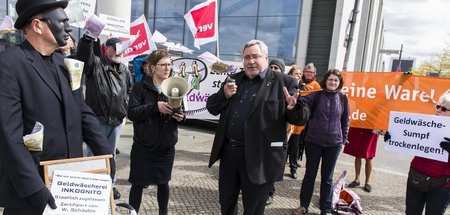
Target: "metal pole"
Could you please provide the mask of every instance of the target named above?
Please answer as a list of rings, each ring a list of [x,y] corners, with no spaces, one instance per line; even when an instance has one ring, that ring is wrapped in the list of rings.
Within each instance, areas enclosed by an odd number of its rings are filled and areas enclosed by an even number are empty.
[[[399,54],[398,65],[396,69],[397,72],[401,72],[401,59],[403,48],[403,44],[401,44],[401,46]]]
[[[357,14],[359,12],[358,7],[359,9],[359,0],[355,0],[354,8],[353,9],[352,13],[352,17],[349,21],[350,25],[350,29],[347,41],[347,44],[346,51],[344,59],[343,68],[342,70],[345,71],[347,70],[347,66],[351,49],[352,45],[353,37],[354,30],[356,22]]]

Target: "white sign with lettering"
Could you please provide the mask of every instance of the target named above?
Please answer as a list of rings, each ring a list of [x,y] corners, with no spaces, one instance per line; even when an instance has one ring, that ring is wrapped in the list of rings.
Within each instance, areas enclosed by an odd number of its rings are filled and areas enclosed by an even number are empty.
[[[440,161],[447,162],[449,156],[447,151],[440,147],[440,142],[444,140],[444,137],[450,137],[449,133],[450,123],[450,117],[413,113],[398,112],[390,111],[389,128],[389,132],[392,138],[385,143],[385,149],[391,151],[427,158]]]
[[[119,17],[103,14],[99,14],[99,17],[107,24],[101,33],[103,35],[115,37],[130,38],[130,21],[129,19],[127,20],[121,17]]]
[[[91,214],[89,215],[104,214],[108,214],[108,210],[110,206],[110,195],[112,184],[110,176],[105,174],[96,174],[59,170],[55,170],[53,176],[51,187],[51,191],[56,203],[57,209],[51,209],[48,205],[43,214],[54,215],[58,215],[62,214],[66,215]]]

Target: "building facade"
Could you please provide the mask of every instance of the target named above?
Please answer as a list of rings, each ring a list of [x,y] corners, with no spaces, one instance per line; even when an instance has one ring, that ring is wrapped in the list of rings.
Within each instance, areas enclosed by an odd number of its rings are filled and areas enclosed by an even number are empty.
[[[242,48],[244,43],[252,39],[261,39],[269,46],[269,58],[283,58],[287,65],[296,64],[302,66],[310,62],[316,63],[319,77],[330,68],[342,69],[345,56],[348,51],[347,71],[381,71],[381,59],[379,51],[383,44],[383,15],[382,10],[383,0],[258,0],[217,0],[219,12],[219,42],[202,45],[200,51],[194,47],[192,35],[187,26],[183,17],[190,9],[205,0],[108,0],[104,1],[97,1],[97,13],[103,13],[116,16],[129,17],[131,22],[142,15],[146,16],[151,32],[157,30],[167,37],[170,42],[180,43],[194,51],[193,55],[184,54],[185,57],[196,56],[206,51],[219,55],[220,59],[228,61],[241,61]],[[4,48],[19,41],[21,37],[17,33],[9,35],[0,35],[0,49]],[[351,37],[352,48],[348,50],[350,18],[357,3],[357,14]],[[6,0],[6,4],[0,5],[0,17],[10,14],[11,6],[15,5],[16,0]],[[80,30],[75,30],[74,35],[80,36]]]

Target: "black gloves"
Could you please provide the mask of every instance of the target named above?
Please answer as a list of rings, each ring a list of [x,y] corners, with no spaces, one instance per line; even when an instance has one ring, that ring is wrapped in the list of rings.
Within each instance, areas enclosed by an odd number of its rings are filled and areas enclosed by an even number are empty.
[[[384,135],[384,142],[386,142],[391,139],[391,136],[389,132],[387,130],[386,133]]]
[[[446,137],[444,137],[444,140],[446,141],[442,141],[440,144],[441,148],[442,148],[448,152],[450,153],[450,138]]]
[[[27,199],[30,203],[32,205],[40,209],[44,210],[48,202],[49,206],[53,209],[56,209],[57,207],[55,203],[55,199],[53,197],[51,193],[47,187],[44,187],[44,188],[33,194],[27,197]]]

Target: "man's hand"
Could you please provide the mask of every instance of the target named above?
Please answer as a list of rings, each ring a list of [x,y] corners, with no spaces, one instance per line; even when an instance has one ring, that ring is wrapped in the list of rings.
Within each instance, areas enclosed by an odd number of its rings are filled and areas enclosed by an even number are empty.
[[[286,87],[283,87],[284,97],[285,95],[286,103],[288,104],[287,107],[288,110],[292,110],[295,106],[297,103],[297,101],[299,94],[298,90],[295,91],[294,95],[291,96],[288,91]]]
[[[232,97],[232,96],[236,94],[237,90],[237,85],[235,83],[229,82],[231,83],[226,83],[224,86],[224,93],[226,98],[228,99]]]
[[[448,152],[450,153],[450,138],[446,137],[444,137],[444,140],[446,141],[442,141],[440,144],[441,148],[442,148]]]
[[[48,204],[52,209],[56,209],[57,207],[55,203],[55,200],[49,190],[45,187],[43,188],[37,192],[27,197],[27,199],[30,203],[31,204],[36,207],[43,210],[46,206]]]
[[[391,136],[389,132],[387,130],[384,135],[384,142],[386,142],[391,139]]]

